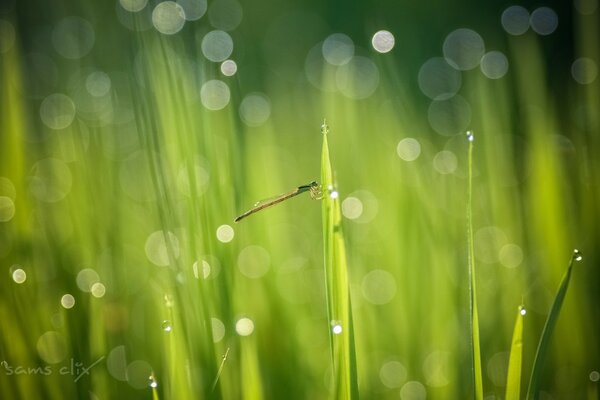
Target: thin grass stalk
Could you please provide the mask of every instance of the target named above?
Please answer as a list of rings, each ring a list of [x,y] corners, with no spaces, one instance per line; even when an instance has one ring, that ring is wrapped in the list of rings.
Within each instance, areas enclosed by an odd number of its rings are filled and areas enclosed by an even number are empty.
[[[534,400],[539,398],[540,380],[541,375],[547,354],[551,336],[554,330],[560,311],[570,280],[573,265],[575,261],[581,261],[582,257],[579,251],[575,249],[568,266],[562,279],[545,323],[535,356],[531,377],[526,398],[529,400]]]
[[[472,205],[473,149],[473,143],[474,137],[472,131],[467,131],[468,149],[468,178],[467,211],[468,250],[469,289],[469,297],[470,319],[472,369],[474,380],[474,392],[476,400],[483,400],[483,389],[479,327],[476,294],[476,284],[474,260],[474,245],[473,230]]]
[[[328,128],[325,122],[322,127],[323,139],[321,174],[323,192],[322,213],[323,221],[324,256],[326,283],[326,292],[330,325],[329,330],[333,371],[333,399],[358,399],[357,371],[353,335],[353,328],[347,270],[347,263],[345,245],[341,222],[341,215],[339,195],[334,185],[327,138]]]

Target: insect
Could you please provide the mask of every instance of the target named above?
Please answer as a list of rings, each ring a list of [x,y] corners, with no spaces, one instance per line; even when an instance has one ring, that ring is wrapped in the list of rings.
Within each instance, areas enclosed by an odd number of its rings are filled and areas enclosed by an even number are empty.
[[[309,192],[312,198],[317,200],[322,198],[321,186],[315,181],[313,181],[306,185],[299,186],[287,193],[257,202],[254,207],[237,217],[233,222],[237,222],[259,211],[284,201],[305,192]]]

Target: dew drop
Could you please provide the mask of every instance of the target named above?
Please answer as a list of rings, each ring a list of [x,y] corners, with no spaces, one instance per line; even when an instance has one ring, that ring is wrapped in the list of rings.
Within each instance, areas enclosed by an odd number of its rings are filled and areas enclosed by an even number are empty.
[[[473,131],[470,130],[466,132],[466,136],[468,141],[471,142],[475,141],[474,140],[474,136]]]
[[[333,334],[338,335],[342,333],[343,329],[341,323],[338,321],[331,321],[332,329]]]
[[[522,316],[526,315],[527,311],[525,307],[522,305],[520,306],[519,307],[519,312]]]
[[[573,259],[576,261],[582,261],[583,257],[582,253],[577,249],[574,249],[573,254]]]
[[[166,332],[171,332],[172,330],[172,326],[170,321],[168,320],[164,320],[161,325],[162,329]]]
[[[158,387],[158,384],[153,373],[149,376],[148,380],[149,382],[149,386],[152,388],[154,388]]]
[[[174,305],[174,301],[172,295],[168,294],[165,294],[163,298],[165,303],[166,308],[167,307],[171,307]]]

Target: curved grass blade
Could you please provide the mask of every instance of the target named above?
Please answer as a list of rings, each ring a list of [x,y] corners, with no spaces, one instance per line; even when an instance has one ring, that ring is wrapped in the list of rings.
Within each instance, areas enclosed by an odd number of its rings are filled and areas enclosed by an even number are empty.
[[[549,314],[546,320],[538,346],[535,357],[530,381],[527,394],[527,400],[537,399],[539,396],[539,391],[540,377],[548,350],[549,343],[566,293],[570,279],[572,268],[575,261],[582,261],[582,254],[576,249],[575,249],[561,282],[555,297]]]
[[[324,256],[328,310],[328,314],[331,325],[329,331],[333,370],[334,388],[333,395],[335,399],[354,399],[358,398],[357,372],[354,345],[352,317],[348,281],[346,251],[341,222],[341,215],[339,197],[334,185],[327,138],[328,128],[324,121],[322,128],[323,140],[321,167],[321,176],[323,188],[322,218],[323,222]]]
[[[472,354],[472,367],[474,379],[474,391],[476,400],[483,400],[483,388],[481,359],[480,340],[476,294],[476,285],[474,261],[474,244],[473,233],[472,210],[472,198],[473,142],[474,138],[472,130],[467,132],[468,148],[468,189],[467,212],[468,250],[469,289],[470,317]]]
[[[522,360],[523,338],[523,322],[526,311],[524,307],[520,306],[518,311],[513,333],[508,369],[506,391],[505,400],[520,400],[520,386],[521,382]]]

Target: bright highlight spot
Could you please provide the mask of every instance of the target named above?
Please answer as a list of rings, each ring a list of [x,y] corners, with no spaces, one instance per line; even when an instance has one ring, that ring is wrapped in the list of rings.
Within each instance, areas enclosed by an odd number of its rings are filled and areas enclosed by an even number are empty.
[[[338,322],[332,322],[332,333],[336,335],[337,335],[341,334],[343,330],[342,325]]]
[[[444,56],[452,66],[454,66],[460,70],[469,70],[475,68],[479,63],[485,51],[484,41],[479,34],[473,30],[461,28],[450,33],[446,38],[443,45],[443,52]]]
[[[354,44],[351,38],[344,34],[338,33],[334,33],[325,39],[322,45],[322,52],[323,56],[328,63],[337,66],[343,65],[349,62],[354,55]]]
[[[392,50],[395,44],[395,39],[392,33],[388,31],[384,30],[380,30],[373,35],[372,41],[372,45],[375,50],[380,53],[387,53]]]
[[[400,158],[405,161],[412,161],[416,160],[419,156],[421,152],[421,147],[419,141],[413,138],[404,138],[398,143],[397,148],[397,153]]]
[[[91,293],[94,297],[99,298],[103,297],[105,294],[106,290],[105,285],[99,282],[96,283],[91,286]]]
[[[224,224],[218,227],[216,233],[217,238],[220,242],[227,243],[232,241],[234,237],[234,229],[229,225]]]
[[[227,106],[230,100],[230,90],[226,83],[219,80],[210,80],[202,85],[200,93],[202,105],[206,108],[215,111],[220,110]]]
[[[236,323],[235,328],[238,335],[243,336],[248,336],[252,334],[254,330],[254,323],[251,319],[247,318],[243,317],[245,318],[240,318]]]
[[[159,230],[150,234],[146,240],[145,247],[145,254],[149,261],[158,266],[163,267],[169,266],[171,262],[171,257],[178,258],[180,253],[179,241],[175,234]]]
[[[574,61],[571,67],[571,74],[574,80],[580,84],[589,84],[593,83],[596,79],[598,74],[598,68],[595,62],[591,58],[582,57]]]
[[[362,279],[361,286],[362,293],[366,300],[375,305],[381,305],[389,303],[395,296],[397,288],[394,276],[385,270],[376,269],[367,273]]]
[[[20,284],[24,283],[26,281],[27,277],[26,272],[22,269],[20,268],[16,268],[12,273],[12,278],[15,283]]]
[[[237,71],[237,64],[232,60],[226,60],[221,64],[220,69],[223,75],[228,76],[233,76]]]
[[[184,9],[178,4],[172,1],[165,1],[157,4],[152,13],[152,22],[155,28],[161,33],[171,35],[180,31],[186,22]]]
[[[239,113],[242,120],[247,126],[257,127],[266,122],[270,116],[271,112],[271,107],[270,102],[267,96],[261,93],[253,93],[244,97],[239,108]]]
[[[363,212],[363,204],[359,198],[350,196],[343,200],[341,205],[342,213],[345,217],[352,220],[360,217]]]
[[[498,79],[503,77],[507,73],[508,69],[508,61],[505,55],[498,51],[492,51],[487,53],[482,57],[480,65],[481,70],[485,76],[491,79]]]
[[[63,295],[60,302],[61,302],[61,306],[65,308],[66,309],[70,309],[74,307],[75,303],[75,298],[70,294],[67,294]]]
[[[515,36],[524,34],[529,28],[529,18],[530,20],[529,12],[524,7],[518,6],[509,6],[502,14],[501,19],[501,23],[506,32],[510,34]]]
[[[555,31],[558,25],[558,17],[554,10],[550,8],[546,7],[539,7],[531,13],[530,23],[533,30],[537,33],[541,35],[549,35]]]

